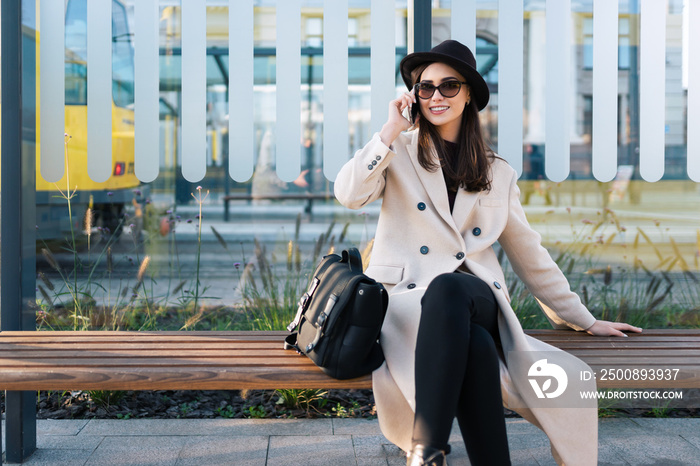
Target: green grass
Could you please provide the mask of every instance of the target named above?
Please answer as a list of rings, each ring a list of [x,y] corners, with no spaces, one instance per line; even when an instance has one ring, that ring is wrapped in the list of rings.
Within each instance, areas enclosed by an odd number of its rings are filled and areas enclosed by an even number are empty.
[[[184,275],[178,264],[177,243],[173,235],[166,239],[170,266],[159,279],[170,282],[167,295],[156,299],[152,290],[155,283],[147,256],[134,263],[135,277],[123,284],[115,304],[99,304],[94,291],[105,289],[99,283],[112,280],[112,242],[108,239],[101,250],[89,256],[94,262],[82,263],[74,250],[76,270],[62,270],[48,248],[42,252],[59,277],[58,284],[40,273],[37,283],[39,291],[37,321],[39,329],[164,330],[284,330],[295,314],[299,297],[307,285],[309,276],[322,254],[334,251],[336,247],[348,247],[345,238],[349,222],[336,238],[333,222],[316,240],[313,252],[303,256],[299,244],[299,232],[302,227],[299,215],[292,239],[284,239],[269,250],[256,240],[254,256],[250,261],[241,253],[235,254],[215,228],[211,228],[224,252],[231,258],[232,281],[238,279],[242,300],[227,306],[207,306],[207,285],[195,271]],[[590,240],[605,222],[615,225],[615,233],[625,229],[611,212],[605,220],[585,222],[586,229],[575,232],[576,243],[551,252],[569,280],[572,288],[595,317],[602,320],[621,321],[645,328],[700,328],[700,288],[696,270],[691,270],[679,251],[664,253],[658,247],[658,263],[651,267],[635,259],[632,265],[606,264],[589,252],[609,239]],[[513,272],[502,250],[498,252],[512,300],[511,304],[524,329],[550,329],[550,324],[526,288]],[[642,243],[656,247],[640,229],[629,246],[632,251]],[[77,270],[89,270],[91,278],[85,286],[76,285]],[[145,208],[144,225],[158,224],[150,218],[160,215]],[[146,234],[144,241],[156,242],[157,234]],[[671,270],[680,264],[687,268],[680,274]],[[201,243],[201,223],[198,227],[198,243]],[[363,255],[366,263],[370,253],[367,249]],[[135,251],[144,246],[135,242]],[[169,221],[176,224],[171,211]]]

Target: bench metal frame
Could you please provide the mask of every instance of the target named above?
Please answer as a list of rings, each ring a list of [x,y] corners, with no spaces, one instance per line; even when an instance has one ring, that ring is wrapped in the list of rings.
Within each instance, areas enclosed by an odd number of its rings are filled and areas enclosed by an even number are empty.
[[[2,191],[1,212],[3,221],[1,226],[2,248],[0,314],[0,331],[11,330],[33,330],[35,326],[35,288],[36,284],[35,229],[36,224],[35,193],[35,155],[30,145],[23,148],[23,84],[27,93],[34,92],[33,67],[23,68],[23,61],[21,0],[3,0],[1,4],[2,38]],[[21,462],[36,450],[36,396],[34,392],[6,392],[6,461]],[[34,61],[32,56],[24,59]],[[3,457],[0,451],[0,465]]]

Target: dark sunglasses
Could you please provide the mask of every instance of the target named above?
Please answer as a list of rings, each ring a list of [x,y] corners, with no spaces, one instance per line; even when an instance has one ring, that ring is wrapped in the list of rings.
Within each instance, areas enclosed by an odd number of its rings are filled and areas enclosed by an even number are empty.
[[[462,84],[466,84],[468,83],[455,80],[449,80],[451,81],[446,81],[437,86],[424,82],[417,83],[414,87],[417,96],[423,99],[431,99],[436,89],[439,89],[441,95],[446,98],[455,97],[460,91]]]

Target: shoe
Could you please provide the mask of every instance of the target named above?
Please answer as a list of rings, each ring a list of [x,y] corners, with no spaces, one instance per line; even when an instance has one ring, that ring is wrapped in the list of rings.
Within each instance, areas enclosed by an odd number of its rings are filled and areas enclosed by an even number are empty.
[[[407,466],[446,466],[446,459],[445,452],[437,449],[419,444],[415,446],[411,452],[407,456]]]

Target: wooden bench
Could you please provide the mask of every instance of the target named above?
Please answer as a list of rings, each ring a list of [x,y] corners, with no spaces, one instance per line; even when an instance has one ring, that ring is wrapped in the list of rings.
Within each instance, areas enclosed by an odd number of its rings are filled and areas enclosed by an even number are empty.
[[[99,331],[75,332],[0,332],[0,390],[16,391],[37,390],[188,390],[307,388],[371,388],[371,376],[348,380],[335,380],[325,375],[307,358],[283,349],[283,338],[288,332],[103,332]],[[637,369],[657,367],[676,367],[681,369],[675,381],[602,381],[598,388],[700,388],[700,330],[664,330],[646,330],[641,334],[630,334],[629,338],[613,337],[594,337],[585,333],[563,330],[526,330],[527,334],[576,355],[596,370],[607,368]]]
[[[341,381],[326,376],[308,358],[283,349],[282,341],[287,332],[58,332],[0,331],[0,390],[23,392],[38,390],[212,390],[302,388],[371,388],[371,376]],[[700,388],[700,329],[687,330],[646,330],[641,334],[630,334],[629,338],[613,337],[594,337],[582,332],[555,330],[525,330],[532,336],[574,354],[589,364],[596,371],[603,368],[642,369],[676,367],[680,369],[680,376],[671,382],[631,381],[607,381],[598,383],[598,388]],[[6,428],[16,434],[8,445],[17,461],[22,461],[35,450],[35,443],[28,446],[18,432],[35,432],[32,419],[7,421]]]

